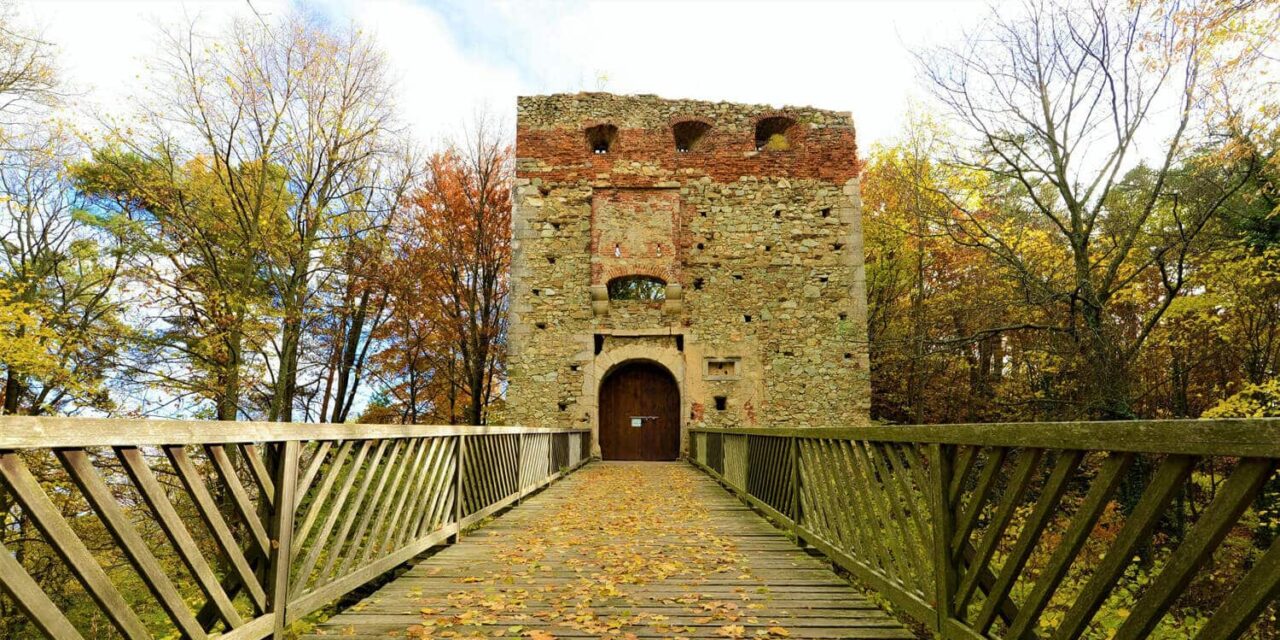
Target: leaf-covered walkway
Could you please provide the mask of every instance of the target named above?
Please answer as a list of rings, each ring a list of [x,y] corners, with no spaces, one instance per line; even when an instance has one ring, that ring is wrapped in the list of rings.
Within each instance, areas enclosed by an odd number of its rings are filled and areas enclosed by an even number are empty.
[[[910,638],[915,637],[815,559],[701,473],[682,463],[593,463],[415,567],[363,601],[315,629],[311,637],[382,638],[530,638],[534,640],[589,637],[840,638]]]

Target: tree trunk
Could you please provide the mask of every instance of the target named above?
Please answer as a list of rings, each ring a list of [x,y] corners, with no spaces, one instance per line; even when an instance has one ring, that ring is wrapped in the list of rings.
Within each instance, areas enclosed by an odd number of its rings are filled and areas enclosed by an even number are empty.
[[[238,417],[239,392],[242,339],[240,328],[236,328],[230,331],[226,340],[228,355],[226,369],[223,374],[220,394],[217,400],[216,413],[217,420],[224,421],[235,421]]]
[[[17,414],[18,410],[20,396],[22,395],[22,385],[20,381],[20,375],[12,367],[8,367],[4,390],[3,415],[12,415]]]

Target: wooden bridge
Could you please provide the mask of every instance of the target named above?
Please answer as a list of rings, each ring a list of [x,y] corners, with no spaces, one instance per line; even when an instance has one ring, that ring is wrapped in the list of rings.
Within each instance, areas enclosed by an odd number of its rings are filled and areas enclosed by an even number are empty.
[[[19,638],[499,637],[913,638],[907,627],[948,638],[1275,638],[1280,576],[1280,420],[1261,420],[720,430],[691,429],[688,462],[660,464],[588,463],[589,431],[506,427],[444,427],[0,418],[0,635]]]

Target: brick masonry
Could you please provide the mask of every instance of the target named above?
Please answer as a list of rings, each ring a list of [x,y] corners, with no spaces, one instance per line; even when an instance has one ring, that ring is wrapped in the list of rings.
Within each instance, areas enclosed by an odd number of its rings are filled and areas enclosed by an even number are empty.
[[[507,402],[501,420],[516,424],[596,427],[599,384],[614,368],[631,360],[655,360],[673,373],[682,392],[682,442],[688,426],[826,426],[865,423],[869,404],[864,277],[856,137],[850,114],[809,108],[787,108],[595,93],[521,97],[518,102],[516,199],[513,217],[513,255]],[[666,281],[666,301],[608,300],[607,281],[625,275],[647,275]],[[757,126],[764,120],[786,139],[757,149]],[[676,126],[707,130],[684,151],[677,150]],[[590,128],[611,132],[608,153],[594,153]]]

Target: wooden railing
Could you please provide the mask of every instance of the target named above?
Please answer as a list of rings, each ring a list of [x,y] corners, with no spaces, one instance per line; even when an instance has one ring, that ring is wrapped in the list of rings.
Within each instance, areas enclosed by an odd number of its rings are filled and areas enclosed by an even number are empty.
[[[588,460],[590,431],[507,427],[456,427],[17,418],[0,418],[0,511],[6,539],[19,539],[26,553],[0,545],[0,588],[32,626],[56,639],[119,635],[126,638],[183,637],[259,638],[282,635],[288,625],[563,475]],[[35,576],[28,571],[41,550],[75,580],[69,594],[64,581],[48,580],[50,567],[42,564]],[[12,621],[5,637],[33,637],[36,631],[15,629]]]
[[[1280,420],[1227,420],[871,427],[827,429],[692,429],[689,460],[880,593],[895,607],[946,638],[1193,638],[1279,637],[1274,601],[1280,594],[1280,482],[1276,471],[1280,450]]]

